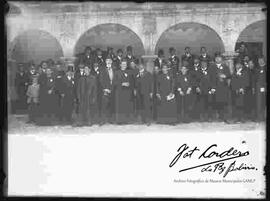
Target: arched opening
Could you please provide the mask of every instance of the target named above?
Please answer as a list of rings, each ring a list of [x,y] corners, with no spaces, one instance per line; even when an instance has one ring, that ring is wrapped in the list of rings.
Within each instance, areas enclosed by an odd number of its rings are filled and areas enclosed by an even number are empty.
[[[63,51],[61,46],[55,37],[53,36],[49,33],[45,31],[37,30],[28,30],[16,37],[12,43],[11,52],[11,59],[15,60],[18,63],[27,63],[32,60],[35,64],[39,64],[42,60],[52,59],[56,61],[61,59],[59,58],[63,56]]]
[[[163,32],[158,41],[155,48],[155,52],[157,55],[158,49],[164,49],[165,55],[167,58],[169,55],[168,49],[173,46],[176,50],[176,55],[180,56],[184,54],[184,47],[189,46],[193,54],[200,54],[200,47],[205,46],[207,50],[210,55],[214,55],[215,52],[219,52],[223,53],[225,49],[222,40],[218,34],[214,30],[207,26],[202,24],[190,22],[186,22],[184,23],[180,23],[171,27],[164,32]]]
[[[115,52],[120,48],[125,52],[127,46],[131,45],[133,48],[133,52],[134,56],[140,56],[145,54],[144,47],[142,42],[138,35],[135,33],[130,29],[129,28],[119,24],[107,23],[109,24],[101,24],[89,29],[89,30],[82,35],[77,42],[75,47],[74,50],[74,54],[75,56],[80,53],[82,53],[87,46],[91,46],[95,48],[101,48],[103,51],[107,50],[107,46],[114,48],[114,52]]]
[[[266,26],[266,20],[262,20],[251,24],[244,29],[240,34],[238,38],[237,42],[235,46],[235,50],[237,50],[238,49],[241,42],[245,42],[246,46],[248,50],[248,54],[252,57],[256,57],[261,54],[266,55],[266,47],[267,49],[266,38],[267,34],[266,31],[267,27]]]

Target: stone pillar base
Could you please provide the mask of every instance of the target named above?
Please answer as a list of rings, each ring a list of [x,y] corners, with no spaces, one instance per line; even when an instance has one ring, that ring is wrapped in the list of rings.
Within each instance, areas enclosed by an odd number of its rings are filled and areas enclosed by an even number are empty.
[[[154,61],[157,57],[157,55],[143,55],[142,57],[144,65],[146,66],[146,70],[150,72],[151,73],[153,73],[154,67]]]

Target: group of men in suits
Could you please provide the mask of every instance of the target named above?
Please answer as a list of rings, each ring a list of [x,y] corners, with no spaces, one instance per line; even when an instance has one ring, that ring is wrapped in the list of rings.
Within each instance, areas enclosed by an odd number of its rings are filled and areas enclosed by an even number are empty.
[[[265,120],[265,104],[266,85],[265,80],[266,64],[263,57],[258,57],[258,63],[250,60],[248,54],[235,60],[235,70],[231,73],[229,67],[224,63],[222,55],[217,53],[213,58],[208,54],[206,48],[202,46],[200,55],[193,55],[189,47],[185,47],[185,53],[181,57],[181,64],[179,58],[176,54],[175,48],[169,48],[170,57],[166,59],[162,49],[158,51],[158,56],[155,60],[153,73],[148,72],[142,60],[137,58],[133,54],[132,47],[128,46],[125,57],[121,48],[115,56],[112,48],[108,48],[105,55],[99,48],[94,51],[88,46],[83,54],[79,55],[75,63],[75,68],[69,65],[65,72],[59,63],[52,65],[45,61],[41,63],[39,73],[35,72],[34,66],[31,70],[32,81],[25,92],[30,109],[29,120],[40,125],[56,124],[71,124],[75,126],[80,126],[97,124],[102,125],[106,123],[126,124],[131,123],[142,123],[148,125],[153,122],[169,124],[175,124],[180,122],[201,121],[214,121],[218,120],[226,122],[232,119],[236,121],[255,120]],[[230,116],[229,108],[230,104],[233,108]]]

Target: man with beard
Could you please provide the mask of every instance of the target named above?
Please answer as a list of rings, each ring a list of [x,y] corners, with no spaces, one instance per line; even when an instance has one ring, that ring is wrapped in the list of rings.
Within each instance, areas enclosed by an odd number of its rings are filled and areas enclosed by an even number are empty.
[[[96,106],[95,105],[97,100],[97,95],[96,78],[92,75],[90,73],[91,69],[87,66],[84,66],[83,70],[83,74],[78,77],[76,88],[76,96],[78,103],[78,114],[77,125],[75,126],[82,126],[87,125],[85,126],[90,126],[94,123],[93,122],[91,118],[91,114],[92,108]],[[83,64],[79,66],[82,68]]]
[[[169,70],[167,64],[163,64],[162,69],[162,73],[158,75],[157,82],[157,94],[156,94],[159,101],[159,103],[157,107],[157,122],[161,124],[170,124],[174,125],[177,121],[177,112],[175,96],[174,91],[174,80],[173,76],[169,73]]]
[[[115,75],[115,112],[116,122],[119,124],[130,123],[133,113],[133,100],[132,100],[134,88],[131,71],[127,69],[127,62],[124,58],[121,62],[121,66],[120,64],[121,69],[116,72]]]
[[[114,98],[114,91],[115,75],[115,71],[112,67],[112,62],[111,58],[107,58],[106,61],[106,66],[104,70],[100,72],[100,82],[101,102],[101,112],[100,125],[102,125],[108,122],[113,122],[114,106],[115,102]]]
[[[140,63],[139,66],[139,71],[136,75],[135,80],[135,87],[137,103],[136,106],[138,114],[141,117],[142,123],[146,123],[148,125],[150,124],[151,116],[151,109],[150,94],[152,94],[152,87],[153,79],[151,73],[147,71],[146,70],[142,63]]]

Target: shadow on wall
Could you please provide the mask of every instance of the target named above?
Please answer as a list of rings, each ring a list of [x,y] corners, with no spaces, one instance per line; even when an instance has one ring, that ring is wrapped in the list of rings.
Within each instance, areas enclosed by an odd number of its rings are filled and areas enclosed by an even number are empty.
[[[81,36],[77,42],[74,51],[74,55],[76,55],[83,52],[85,48],[85,47],[90,46],[96,48],[100,48],[103,50],[107,50],[107,47],[113,47],[115,54],[117,50],[117,49],[121,48],[124,52],[125,54],[126,50],[126,47],[130,45],[133,47],[133,52],[135,56],[140,56],[145,54],[143,44],[140,38],[133,31],[126,27],[122,25],[118,24],[102,24],[94,27],[90,29]]]
[[[170,55],[168,50],[171,46],[176,48],[176,53],[179,57],[184,54],[184,50],[186,46],[190,47],[193,54],[200,54],[200,47],[206,47],[210,55],[214,55],[215,52],[219,52],[223,53],[225,51],[223,43],[220,37],[214,30],[207,26],[197,23],[181,23],[169,28],[163,33],[159,39],[155,48],[155,52],[157,55],[158,49],[164,49],[165,55],[167,57]]]
[[[52,59],[55,61],[59,60],[63,55],[63,51],[61,46],[57,40],[56,38],[49,33],[44,31],[36,30],[29,30],[25,32],[16,37],[12,43],[11,52],[11,58],[17,62],[18,63],[27,63],[30,61],[34,61],[35,64],[39,64],[42,60]]]

